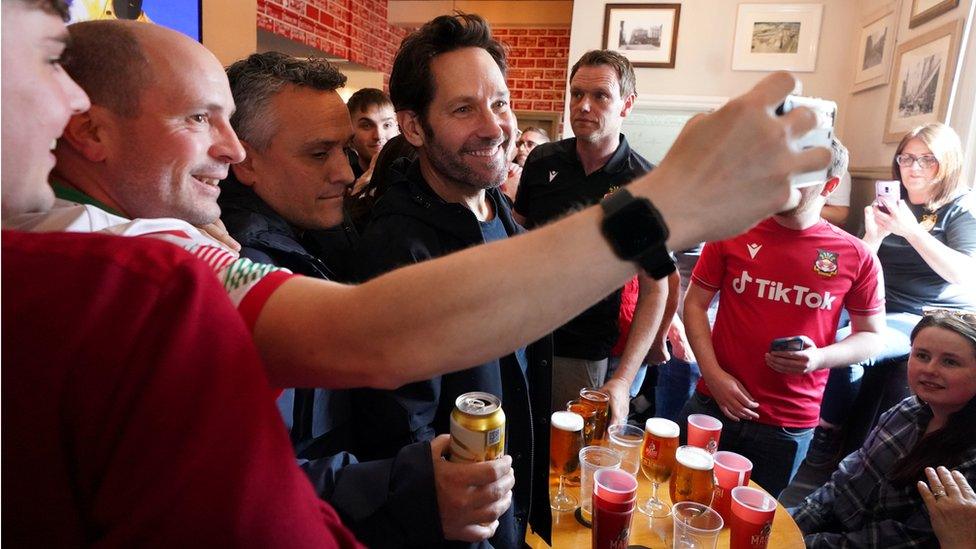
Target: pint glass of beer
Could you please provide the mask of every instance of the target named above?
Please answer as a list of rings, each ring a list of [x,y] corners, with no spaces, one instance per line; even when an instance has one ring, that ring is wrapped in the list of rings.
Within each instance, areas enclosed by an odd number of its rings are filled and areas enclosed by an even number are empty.
[[[660,518],[670,515],[670,506],[660,500],[657,494],[660,483],[667,481],[671,475],[678,443],[680,428],[675,422],[662,418],[649,418],[645,424],[644,442],[641,459],[641,469],[643,473],[652,483],[652,493],[650,498],[638,507],[641,512],[652,517]]]
[[[583,418],[576,413],[565,411],[557,411],[552,414],[551,419],[550,448],[550,462],[551,466],[559,476],[558,490],[551,500],[551,508],[558,512],[572,511],[577,507],[578,500],[564,491],[564,480],[567,475],[579,469],[579,452],[582,446]]]
[[[584,419],[583,442],[584,447],[589,446],[594,444],[593,438],[595,419],[598,411],[591,404],[580,399],[575,399],[568,402],[565,410],[576,413]]]
[[[610,413],[609,408],[610,395],[603,391],[591,388],[584,388],[580,390],[580,399],[597,410],[593,419],[593,425],[592,444],[604,444],[606,439]]]
[[[707,506],[711,504],[715,489],[714,468],[714,461],[712,455],[705,450],[694,446],[680,446],[675,453],[675,464],[670,486],[670,493],[672,502],[692,501]]]

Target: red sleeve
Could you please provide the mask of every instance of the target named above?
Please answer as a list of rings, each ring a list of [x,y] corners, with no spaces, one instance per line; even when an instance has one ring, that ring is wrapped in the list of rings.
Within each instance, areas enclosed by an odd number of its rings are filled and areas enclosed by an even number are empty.
[[[725,274],[725,257],[723,253],[723,242],[710,242],[705,244],[700,257],[692,273],[692,280],[700,286],[713,291],[718,291],[721,289]]]
[[[286,281],[296,275],[283,271],[273,271],[259,281],[243,298],[238,308],[239,313],[243,319],[249,331],[253,332],[257,320],[262,310],[270,296]]]
[[[123,349],[118,365],[99,371],[80,372],[76,381],[77,411],[86,427],[75,432],[81,500],[107,546],[359,547],[352,534],[342,525],[333,509],[319,499],[298,467],[249,332],[208,267],[195,260],[177,271],[153,299],[129,294],[131,306],[125,324],[113,338]]]
[[[845,297],[844,305],[851,314],[861,316],[868,316],[884,311],[884,283],[882,270],[877,256],[865,249],[861,249],[861,260],[858,272],[851,289]]]

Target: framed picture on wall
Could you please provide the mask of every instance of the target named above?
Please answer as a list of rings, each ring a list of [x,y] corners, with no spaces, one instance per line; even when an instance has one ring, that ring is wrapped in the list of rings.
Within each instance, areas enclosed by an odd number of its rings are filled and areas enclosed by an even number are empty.
[[[960,0],[912,0],[912,7],[910,17],[909,28],[914,28],[931,20],[938,16],[951,10],[958,6]]]
[[[764,71],[787,70],[798,72],[812,72],[815,68],[823,9],[823,4],[739,4],[733,51],[732,69],[746,71]]]
[[[893,2],[870,14],[863,19],[858,39],[853,92],[857,92],[889,83],[890,74],[897,31],[899,7],[899,2]]]
[[[635,68],[674,68],[681,6],[676,3],[651,3],[649,4],[606,4],[605,9],[605,20],[603,38],[603,48],[617,51],[629,59]]]
[[[953,85],[963,21],[957,20],[913,39],[899,46],[895,56],[894,81],[891,85],[887,110],[884,138],[885,143],[898,142],[907,131],[921,124],[945,121],[950,91]]]

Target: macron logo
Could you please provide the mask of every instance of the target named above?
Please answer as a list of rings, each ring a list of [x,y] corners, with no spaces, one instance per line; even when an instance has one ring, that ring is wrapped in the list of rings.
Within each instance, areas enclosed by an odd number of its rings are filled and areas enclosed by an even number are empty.
[[[762,246],[761,244],[750,243],[752,244],[747,244],[747,248],[750,256],[753,259],[755,259]]]
[[[550,182],[554,180],[554,179],[558,174],[558,172],[556,171],[550,171],[549,174],[549,180]]]

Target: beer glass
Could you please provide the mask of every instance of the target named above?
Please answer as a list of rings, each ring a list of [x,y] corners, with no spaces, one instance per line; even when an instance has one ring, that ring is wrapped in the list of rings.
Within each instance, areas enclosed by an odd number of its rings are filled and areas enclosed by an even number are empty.
[[[643,430],[636,426],[625,424],[617,424],[609,427],[608,431],[610,443],[609,447],[621,454],[621,469],[635,476],[639,473],[642,449],[643,437]]]
[[[649,418],[645,424],[644,443],[641,460],[641,469],[643,473],[652,483],[652,493],[649,499],[638,507],[641,512],[655,518],[662,518],[670,515],[670,506],[660,500],[657,494],[660,483],[667,481],[671,475],[680,432],[680,428],[675,422],[662,418]]]
[[[558,512],[572,511],[577,507],[578,500],[564,491],[564,480],[566,475],[579,469],[579,461],[578,457],[582,444],[583,418],[576,413],[565,411],[557,411],[552,414],[551,419],[550,448],[550,462],[551,466],[559,476],[558,490],[551,500],[551,508]]]
[[[593,426],[592,442],[595,444],[602,444],[606,441],[607,429],[609,422],[609,407],[610,395],[603,391],[591,388],[584,388],[580,390],[580,399],[596,409],[596,413],[593,420]]]
[[[575,399],[567,402],[566,410],[580,415],[584,421],[584,427],[582,433],[583,447],[594,445],[593,438],[594,419],[596,414],[596,409],[589,404],[579,399]],[[580,468],[566,476],[566,483],[571,486],[578,486],[580,482]]]
[[[672,502],[692,501],[707,506],[711,504],[715,489],[714,468],[714,461],[712,455],[705,450],[694,446],[680,446],[675,453],[675,464],[670,486],[670,494]]]

